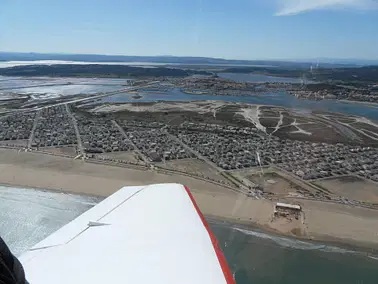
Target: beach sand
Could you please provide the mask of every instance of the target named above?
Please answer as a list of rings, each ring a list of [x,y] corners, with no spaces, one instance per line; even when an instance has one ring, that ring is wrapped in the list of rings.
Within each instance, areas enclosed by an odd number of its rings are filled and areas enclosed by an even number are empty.
[[[124,186],[133,185],[143,185],[157,183],[180,183],[189,187],[193,194],[204,216],[215,217],[235,223],[260,227],[270,231],[306,239],[333,241],[356,245],[367,248],[378,248],[378,210],[352,207],[345,205],[315,201],[291,199],[291,202],[300,204],[304,212],[299,220],[280,219],[272,221],[274,205],[271,201],[261,199],[257,200],[218,185],[186,176],[158,173],[151,170],[144,170],[125,168],[107,165],[90,163],[63,157],[27,152],[27,153],[9,149],[0,149],[0,184],[25,187],[55,190],[89,195],[108,196]]]
[[[150,170],[140,170],[100,164],[90,163],[63,157],[29,152],[20,152],[8,149],[0,149],[0,183],[5,184],[46,189],[66,191],[81,194],[86,194],[104,196],[110,195],[124,186],[152,184],[155,183],[182,183],[194,190],[205,189],[210,192],[229,192],[229,190],[211,183],[180,175],[173,175],[157,173]]]

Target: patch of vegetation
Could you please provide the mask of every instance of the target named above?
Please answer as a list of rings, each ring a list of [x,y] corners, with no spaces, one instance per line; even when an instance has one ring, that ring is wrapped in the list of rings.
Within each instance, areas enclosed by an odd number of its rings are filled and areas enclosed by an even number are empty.
[[[260,119],[261,126],[262,125],[266,127],[275,127],[277,124],[279,120],[278,116],[277,118],[263,118],[265,117],[261,118]]]
[[[287,125],[291,125],[294,121],[295,120],[291,117],[285,116],[283,118],[282,124],[283,126]]]

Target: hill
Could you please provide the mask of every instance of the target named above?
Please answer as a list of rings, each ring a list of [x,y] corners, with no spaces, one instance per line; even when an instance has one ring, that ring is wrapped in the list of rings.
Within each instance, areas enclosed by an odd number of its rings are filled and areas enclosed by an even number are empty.
[[[38,65],[18,66],[7,68],[0,68],[0,75],[9,76],[48,76],[71,77],[102,77],[119,78],[142,77],[160,77],[164,76],[177,77],[183,77],[195,74],[208,75],[212,74],[205,71],[195,71],[161,67],[157,68],[151,68],[135,67],[123,65],[103,65],[97,64],[79,65],[73,64],[61,65]]]

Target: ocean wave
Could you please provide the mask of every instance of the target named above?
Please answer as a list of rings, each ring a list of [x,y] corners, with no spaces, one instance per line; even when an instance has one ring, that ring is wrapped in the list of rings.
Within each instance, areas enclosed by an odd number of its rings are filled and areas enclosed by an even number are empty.
[[[358,253],[358,252],[351,250],[344,249],[339,247],[322,244],[317,244],[309,242],[283,237],[275,236],[261,232],[260,232],[234,227],[233,229],[248,235],[254,236],[259,238],[268,239],[283,247],[298,249],[303,250],[318,250],[327,252],[340,253]]]

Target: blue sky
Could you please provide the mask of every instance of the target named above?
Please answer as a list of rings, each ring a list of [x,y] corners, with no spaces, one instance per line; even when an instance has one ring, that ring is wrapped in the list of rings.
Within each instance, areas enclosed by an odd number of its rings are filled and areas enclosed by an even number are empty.
[[[378,0],[132,0],[0,0],[0,51],[43,52],[84,53],[134,55],[156,55],[203,56],[242,59],[291,59],[344,58],[378,59]]]

